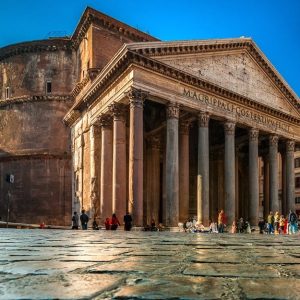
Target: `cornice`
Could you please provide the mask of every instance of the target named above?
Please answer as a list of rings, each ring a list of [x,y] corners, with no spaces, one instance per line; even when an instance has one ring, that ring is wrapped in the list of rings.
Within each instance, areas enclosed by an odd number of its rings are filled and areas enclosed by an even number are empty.
[[[272,81],[284,95],[288,101],[298,109],[300,109],[300,102],[297,95],[292,90],[272,64],[271,64],[263,53],[250,38],[241,38],[243,39],[221,40],[191,41],[187,42],[171,42],[167,43],[161,42],[146,43],[141,44],[140,49],[138,44],[129,45],[129,49],[142,55],[154,57],[159,56],[166,56],[187,54],[191,54],[215,52],[243,50],[247,52],[265,72]]]
[[[31,102],[36,102],[55,101],[70,101],[73,99],[68,95],[23,95],[23,96],[11,98],[4,100],[0,100],[0,107],[3,107],[14,104],[21,104]]]
[[[2,61],[6,59],[14,56],[23,54],[28,53],[53,52],[61,50],[68,51],[66,50],[71,50],[71,40],[68,38],[59,38],[55,39],[52,39],[35,41],[15,44],[16,45],[11,45],[6,47],[0,48],[0,61]]]
[[[122,53],[109,68],[105,68],[98,76],[95,80],[89,91],[82,98],[77,101],[71,109],[82,111],[88,107],[131,65],[135,65],[144,68],[194,87],[219,96],[258,110],[271,115],[282,120],[290,122],[300,126],[300,119],[283,112],[260,103],[249,98],[205,80],[180,70],[174,68],[164,63],[125,48]]]
[[[78,24],[72,37],[72,48],[77,49],[80,43],[84,37],[89,28],[91,24],[97,25],[110,31],[129,38],[134,41],[139,42],[153,41],[157,41],[157,39],[149,35],[130,26],[100,12],[89,7],[87,7],[80,20]]]
[[[11,155],[13,154],[2,156],[0,156],[0,162],[11,161],[23,160],[42,159],[58,159],[63,160],[65,159],[70,160],[72,156],[69,154],[63,153],[59,154],[43,153],[29,153],[27,154],[19,154]]]

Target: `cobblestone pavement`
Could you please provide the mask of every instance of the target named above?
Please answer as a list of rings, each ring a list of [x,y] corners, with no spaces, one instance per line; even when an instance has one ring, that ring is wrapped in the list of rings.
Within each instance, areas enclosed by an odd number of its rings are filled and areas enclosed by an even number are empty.
[[[160,232],[86,231],[32,230],[0,229],[0,299],[202,299],[300,299],[300,235],[288,236],[208,234],[199,234]]]

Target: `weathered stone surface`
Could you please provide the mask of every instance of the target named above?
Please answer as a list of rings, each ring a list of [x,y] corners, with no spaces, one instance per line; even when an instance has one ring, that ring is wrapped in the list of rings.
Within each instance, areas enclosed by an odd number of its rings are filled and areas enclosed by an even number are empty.
[[[240,288],[241,288],[245,299],[299,299],[300,287],[300,279],[286,279],[280,278],[282,279],[273,278],[272,281],[247,279],[239,279],[238,281]]]
[[[269,267],[265,266],[258,266],[246,264],[231,264],[223,263],[225,264],[213,263],[195,263],[190,267],[186,268],[183,273],[187,275],[202,276],[230,277],[239,277],[262,278],[271,278],[280,276],[276,269]]]
[[[17,299],[174,299],[298,299],[300,274],[300,262],[298,257],[291,254],[297,254],[300,247],[299,235],[291,236],[197,234],[162,232],[125,232],[121,230],[114,232],[102,230],[96,231],[15,230],[0,229],[0,300]],[[205,249],[203,245],[208,245],[210,249]]]
[[[51,276],[42,275],[36,276],[27,276],[16,280],[12,280],[5,282],[0,282],[0,299],[6,300],[13,299],[11,300],[20,299],[57,299],[88,299],[108,290],[114,289],[119,286],[121,279],[117,276],[93,274],[95,275],[79,274],[58,274]]]
[[[114,295],[114,299],[185,299],[220,299],[224,293],[225,288],[225,281],[221,279],[205,278],[200,278],[177,276],[172,276],[158,277],[154,279],[140,279],[136,284],[123,287]]]

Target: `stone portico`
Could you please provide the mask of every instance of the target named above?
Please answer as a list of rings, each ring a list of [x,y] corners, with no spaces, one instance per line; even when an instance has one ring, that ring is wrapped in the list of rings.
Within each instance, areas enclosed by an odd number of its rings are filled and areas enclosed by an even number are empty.
[[[228,224],[241,216],[249,220],[252,225],[257,225],[259,216],[266,216],[270,210],[285,214],[295,207],[294,150],[300,139],[300,115],[297,97],[251,39],[241,39],[180,42],[158,42],[134,43],[123,46],[115,56],[97,76],[90,86],[84,87],[76,97],[75,103],[63,120],[71,127],[72,135],[73,167],[73,208],[77,211],[84,208],[101,223],[115,212],[121,221],[127,210],[132,214],[135,226],[142,226],[150,223],[151,219],[173,228],[195,214],[204,225],[208,225],[210,220],[216,220],[218,211],[224,208]],[[259,165],[264,167],[264,186],[262,192],[259,185]],[[261,203],[259,195],[261,191],[264,196]],[[283,174],[279,176],[279,164]],[[279,195],[279,184],[283,194]]]

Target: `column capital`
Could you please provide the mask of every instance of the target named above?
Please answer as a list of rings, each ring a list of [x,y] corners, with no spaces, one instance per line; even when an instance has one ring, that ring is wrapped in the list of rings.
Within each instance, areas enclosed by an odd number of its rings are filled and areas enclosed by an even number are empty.
[[[226,121],[224,124],[224,130],[226,135],[234,135],[235,133],[235,129],[236,123],[231,121]]]
[[[259,130],[255,128],[250,128],[249,131],[249,140],[252,141],[258,141],[259,134]]]
[[[171,103],[168,103],[166,107],[167,111],[167,118],[170,119],[174,118],[179,119],[179,117],[180,105],[177,103],[169,102]]]
[[[98,123],[98,122],[95,123],[90,125],[90,131],[91,131],[93,135],[99,134],[100,132],[100,127]]]
[[[190,126],[191,122],[189,121],[184,121],[180,122],[179,130],[180,134],[184,135],[188,135],[189,133]]]
[[[127,97],[128,97],[130,102],[133,100],[134,101],[142,101],[142,102],[148,97],[149,93],[150,92],[143,91],[143,90],[132,87],[129,91],[125,93]]]
[[[286,152],[294,152],[295,150],[295,141],[293,140],[287,140],[286,143]]]
[[[278,144],[278,140],[279,140],[278,136],[273,134],[274,135],[270,135],[269,138],[269,145],[272,146],[276,146],[277,148]]]
[[[209,122],[210,118],[209,113],[201,111],[198,114],[198,123],[200,127],[207,127],[209,126]]]
[[[110,106],[109,104],[109,110],[113,116],[113,120],[116,121],[122,121],[126,122],[125,121],[126,105],[122,103],[113,102]]]
[[[99,126],[103,128],[103,127],[106,128],[110,127],[112,124],[112,119],[111,115],[107,114],[102,114],[98,117],[97,118],[97,124],[99,124]]]
[[[126,91],[126,96],[129,98],[130,108],[138,107],[139,108],[143,108],[143,104],[145,99],[148,97],[149,93],[140,89],[137,89],[132,87],[127,93]]]
[[[161,142],[159,137],[157,136],[151,136],[147,138],[147,141],[151,149],[160,149],[161,147]]]

